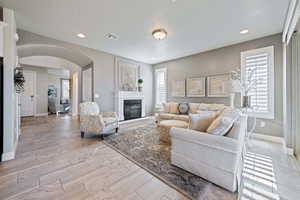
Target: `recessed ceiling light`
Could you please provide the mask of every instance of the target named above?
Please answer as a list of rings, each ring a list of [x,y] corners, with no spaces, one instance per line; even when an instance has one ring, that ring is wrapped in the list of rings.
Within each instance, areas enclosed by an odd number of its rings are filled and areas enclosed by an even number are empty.
[[[77,36],[77,37],[82,38],[86,38],[86,35],[82,33],[78,33]]]
[[[246,34],[250,31],[248,29],[244,29],[240,31],[240,34]]]
[[[166,38],[167,36],[167,32],[163,29],[157,29],[152,32],[153,37],[157,40],[162,40]]]
[[[105,37],[108,39],[115,40],[119,39],[118,38],[118,36],[112,33],[108,33]]]

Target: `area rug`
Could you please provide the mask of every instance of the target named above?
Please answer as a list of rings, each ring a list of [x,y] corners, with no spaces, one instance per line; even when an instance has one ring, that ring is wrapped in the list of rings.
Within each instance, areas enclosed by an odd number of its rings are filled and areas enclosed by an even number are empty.
[[[146,122],[144,121],[139,125],[133,127],[121,129],[119,134],[106,137],[104,143],[116,150],[149,172],[186,196],[193,200],[233,200],[237,199],[237,195],[232,193],[213,184],[208,181],[186,171],[171,164],[170,159],[170,152],[171,148],[170,145],[160,142],[158,129],[154,121],[150,120]]]

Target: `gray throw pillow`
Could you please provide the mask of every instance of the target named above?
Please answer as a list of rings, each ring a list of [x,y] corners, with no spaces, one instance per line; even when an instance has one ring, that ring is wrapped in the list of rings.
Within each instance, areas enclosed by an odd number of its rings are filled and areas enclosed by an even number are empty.
[[[189,107],[188,103],[180,103],[178,107],[178,109],[181,115],[182,114],[188,114],[189,108]]]

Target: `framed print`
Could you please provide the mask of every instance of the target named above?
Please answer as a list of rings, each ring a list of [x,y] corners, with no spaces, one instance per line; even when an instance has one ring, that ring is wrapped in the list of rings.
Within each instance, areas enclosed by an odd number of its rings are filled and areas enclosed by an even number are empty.
[[[185,80],[176,80],[172,82],[172,96],[175,97],[185,97]]]
[[[119,87],[120,91],[125,91],[136,92],[138,87],[137,88],[139,69],[139,65],[138,65],[134,63],[128,62],[122,60],[118,62],[119,74]]]
[[[207,79],[207,89],[208,87],[207,96],[210,97],[228,97],[229,95],[228,91],[226,88],[226,84],[230,79],[230,74],[221,74],[223,75],[218,75],[208,76]]]
[[[205,90],[206,86],[205,81],[205,77],[200,77],[196,78],[188,78],[187,81],[187,97],[204,97],[205,95]]]

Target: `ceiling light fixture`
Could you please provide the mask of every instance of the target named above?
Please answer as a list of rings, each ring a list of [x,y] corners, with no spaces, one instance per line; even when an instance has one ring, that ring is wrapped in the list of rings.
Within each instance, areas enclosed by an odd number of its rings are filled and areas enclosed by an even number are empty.
[[[77,37],[82,38],[86,38],[86,35],[82,33],[78,33],[77,36]]]
[[[152,32],[153,37],[157,40],[162,40],[166,38],[167,36],[167,32],[163,29],[157,29]]]
[[[118,38],[118,36],[112,33],[108,33],[105,37],[108,39],[115,40],[119,39]]]
[[[244,29],[240,31],[240,34],[246,34],[250,31],[248,29]]]

